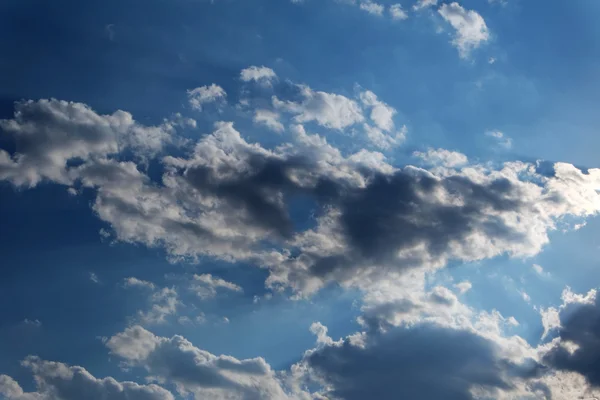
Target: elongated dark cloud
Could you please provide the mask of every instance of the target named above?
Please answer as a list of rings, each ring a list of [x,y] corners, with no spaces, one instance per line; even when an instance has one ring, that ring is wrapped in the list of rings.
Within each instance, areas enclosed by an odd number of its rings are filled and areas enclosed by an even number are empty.
[[[421,325],[408,329],[396,329],[382,335],[368,334],[360,340],[351,337],[342,341],[329,343],[309,353],[304,360],[313,371],[314,377],[324,382],[325,395],[348,400],[373,398],[382,399],[408,398],[413,399],[431,399],[442,398],[451,400],[474,399],[473,388],[482,388],[493,394],[495,390],[506,392],[513,388],[512,381],[536,372],[537,365],[532,361],[520,366],[502,358],[494,343],[468,331],[443,328],[432,325]]]

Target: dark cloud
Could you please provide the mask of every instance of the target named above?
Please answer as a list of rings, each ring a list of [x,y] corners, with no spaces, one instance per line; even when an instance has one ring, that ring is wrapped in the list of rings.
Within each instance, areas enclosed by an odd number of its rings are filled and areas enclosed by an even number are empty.
[[[546,353],[543,359],[544,363],[558,370],[577,372],[586,377],[588,383],[596,388],[600,387],[600,300],[595,296],[590,302],[577,302],[567,303],[560,313],[560,326],[558,330],[559,343]],[[569,349],[569,345],[576,347]]]
[[[326,387],[332,388],[325,394],[346,400],[379,399],[446,399],[451,400],[474,399],[471,388],[480,387],[492,392],[496,389],[510,392],[513,386],[511,380],[530,376],[538,366],[534,362],[520,366],[503,359],[492,342],[472,332],[428,325],[419,325],[408,329],[402,328],[392,330],[385,334],[369,334],[363,346],[355,345],[348,339],[339,344],[335,343],[320,348],[309,354],[305,360],[318,379],[322,379]]]

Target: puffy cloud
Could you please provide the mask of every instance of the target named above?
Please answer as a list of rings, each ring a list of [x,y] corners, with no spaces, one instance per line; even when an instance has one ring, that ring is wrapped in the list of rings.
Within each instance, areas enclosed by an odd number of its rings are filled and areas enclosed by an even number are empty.
[[[223,88],[215,84],[211,84],[210,86],[204,86],[198,87],[194,89],[188,90],[188,98],[190,106],[194,109],[201,111],[204,104],[212,103],[217,102],[221,102],[225,100],[227,95]]]
[[[408,166],[397,168],[390,165],[381,153],[363,150],[346,156],[320,136],[307,133],[301,125],[291,126],[292,141],[270,149],[245,141],[231,123],[219,122],[213,133],[203,137],[188,154],[163,157],[164,173],[160,182],[154,182],[130,161],[119,161],[108,156],[101,145],[103,156],[90,156],[80,165],[67,166],[66,162],[71,156],[63,157],[55,181],[96,189],[94,212],[110,225],[118,241],[164,247],[172,259],[212,256],[227,260],[243,260],[268,268],[270,272],[267,284],[274,288],[290,287],[300,293],[308,294],[333,281],[348,285],[365,285],[394,273],[418,269],[430,270],[442,267],[450,260],[473,261],[504,254],[516,257],[536,255],[548,241],[548,231],[555,229],[556,221],[567,215],[585,217],[598,214],[600,199],[596,189],[600,183],[600,170],[592,169],[584,172],[569,164],[555,163],[552,173],[540,173],[540,166],[512,161],[494,169],[488,165],[465,165],[459,168],[448,168],[442,165],[430,170]],[[341,109],[362,109],[352,100],[303,88],[304,102],[286,103],[281,107],[299,107],[295,112],[301,120],[314,118],[324,125],[342,128],[349,120]],[[317,218],[314,228],[297,232],[288,213],[289,202],[297,196],[306,196],[315,201]],[[23,113],[7,124],[23,127],[40,126],[29,134],[44,141],[48,124],[41,126],[38,119]],[[387,110],[372,119],[384,127],[392,128],[389,107],[365,91],[361,103]],[[347,105],[333,107],[334,112],[313,112],[311,104],[319,97]],[[76,130],[65,134],[70,140],[69,148],[84,142],[88,131]],[[454,165],[461,156],[437,149],[435,156]],[[102,119],[83,105],[71,107]],[[34,146],[33,153],[23,152],[22,159],[31,158],[38,149]],[[164,309],[172,309],[173,302]]]
[[[274,131],[279,133],[283,132],[285,128],[279,119],[280,117],[279,113],[268,110],[263,109],[259,109],[255,111],[254,119],[254,123],[261,124]]]
[[[558,311],[559,321],[552,320],[549,327],[557,330],[557,340],[553,341],[547,352],[543,356],[544,363],[557,370],[577,373],[583,375],[591,387],[600,388],[600,301],[595,290],[591,290],[585,295],[577,295],[567,288],[563,293],[563,302]],[[556,317],[555,312],[552,317]]]
[[[394,5],[390,5],[389,10],[390,16],[391,14],[392,19],[397,20],[406,20],[408,17],[408,15],[403,8],[401,4],[392,4]]]
[[[464,165],[468,163],[468,158],[464,154],[457,152],[444,149],[433,149],[429,148],[426,152],[421,152],[417,151],[413,153],[413,155],[422,159],[427,163],[434,165],[441,165],[447,167],[455,167]]]
[[[270,68],[263,66],[258,67],[256,66],[252,66],[242,70],[240,74],[240,79],[245,82],[255,81],[263,84],[270,85],[277,79],[276,73]]]
[[[100,115],[85,104],[52,99],[36,101],[23,101],[15,103],[14,119],[0,120],[0,130],[14,140],[16,152],[12,156],[4,150],[0,150],[0,179],[8,180],[19,186],[34,186],[44,179],[68,185],[74,181],[67,172],[67,162],[74,160],[87,160],[91,158],[104,157],[129,148],[138,154],[151,156],[162,150],[165,143],[169,142],[174,131],[174,123],[166,121],[162,126],[144,126],[134,121],[132,115],[124,111],[117,111],[110,115]]]
[[[173,383],[181,395],[193,394],[195,399],[284,399],[288,398],[277,375],[262,358],[239,360],[230,356],[217,356],[196,347],[186,339],[177,335],[170,338],[158,337],[139,326],[133,326],[109,339],[106,343],[112,354],[122,358],[129,364],[143,367],[153,376],[163,381]]]
[[[279,100],[275,95],[272,100],[275,108],[290,113],[295,114],[294,120],[298,123],[302,123],[314,121],[318,124],[327,128],[341,130],[364,120],[361,108],[355,101],[341,95],[319,91],[314,91],[307,86],[299,85],[300,95],[303,100],[299,102]]]
[[[454,285],[454,286],[458,291],[461,294],[463,294],[470,290],[472,287],[472,286],[471,282],[467,281],[463,281]]]
[[[464,58],[468,57],[471,51],[477,48],[483,43],[489,40],[489,32],[486,23],[482,16],[475,11],[471,10],[466,10],[456,2],[448,4],[444,4],[439,8],[438,12],[455,30],[455,36],[452,43],[458,48],[460,56]]]
[[[134,382],[120,382],[111,377],[99,379],[94,377],[82,367],[72,366],[56,362],[45,361],[33,356],[29,356],[21,363],[32,371],[37,385],[37,391],[26,393],[16,381],[5,375],[0,375],[0,395],[10,400],[78,400],[82,399],[99,400],[110,398],[116,400],[175,400],[170,392],[155,384],[141,385]]]
[[[384,11],[384,6],[378,3],[376,3],[370,0],[362,0],[359,5],[360,9],[369,13],[370,14],[375,15],[382,16]]]
[[[477,389],[495,393],[512,390],[513,382],[534,373],[537,365],[531,360],[518,365],[504,358],[502,353],[495,343],[472,332],[426,324],[422,324],[408,328],[396,328],[384,333],[370,333],[358,339],[354,336],[335,342],[323,338],[323,328],[318,333],[320,346],[308,352],[303,361],[308,368],[311,378],[323,385],[322,395],[349,400],[370,398],[385,399],[405,398],[418,399],[474,399],[473,390]]]
[[[234,283],[226,281],[220,278],[212,276],[211,274],[205,274],[199,275],[195,274],[192,281],[191,290],[197,294],[200,298],[209,298],[214,297],[217,293],[217,289],[223,289],[235,292],[242,292],[242,288]]]
[[[365,91],[360,94],[360,99],[363,104],[371,109],[370,118],[375,124],[379,128],[386,131],[390,131],[394,129],[394,124],[393,117],[397,112],[394,108],[379,100],[377,96],[371,91]]]

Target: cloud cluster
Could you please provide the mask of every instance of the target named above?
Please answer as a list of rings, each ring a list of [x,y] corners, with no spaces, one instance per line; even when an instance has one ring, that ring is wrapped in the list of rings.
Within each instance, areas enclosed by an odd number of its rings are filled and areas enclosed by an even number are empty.
[[[171,338],[159,337],[139,326],[133,326],[110,338],[106,343],[112,354],[121,358],[128,364],[145,368],[150,375],[161,381],[174,384],[181,396],[192,394],[195,399],[229,399],[260,400],[264,399],[283,400],[288,398],[277,375],[262,358],[239,360],[230,356],[217,356],[196,347],[183,337],[175,335]]]
[[[0,375],[0,397],[10,400],[78,400],[84,399],[95,400],[109,399],[113,400],[174,400],[173,394],[156,384],[142,385],[132,382],[120,382],[111,377],[99,379],[94,377],[82,367],[72,366],[57,362],[44,361],[37,357],[29,356],[21,364],[31,370],[36,380],[37,392],[24,392],[19,383],[7,375]]]

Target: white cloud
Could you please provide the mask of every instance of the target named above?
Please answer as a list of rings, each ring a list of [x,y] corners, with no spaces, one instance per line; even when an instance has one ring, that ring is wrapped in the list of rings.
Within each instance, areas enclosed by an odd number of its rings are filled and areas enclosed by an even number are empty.
[[[298,123],[304,123],[314,121],[320,125],[327,128],[341,130],[354,124],[364,120],[361,109],[356,102],[341,95],[317,91],[316,92],[306,86],[297,86],[300,90],[303,101],[299,103],[288,101],[283,101],[274,96],[272,100],[274,108],[297,115],[293,119]]]
[[[512,146],[512,140],[511,138],[506,136],[503,132],[496,130],[492,131],[489,131],[485,132],[485,135],[493,138],[497,141],[498,145],[507,149],[510,149]]]
[[[243,291],[241,287],[231,282],[226,281],[220,278],[212,276],[211,274],[203,274],[201,275],[194,275],[193,280],[191,284],[190,289],[200,297],[204,299],[216,296],[218,289],[223,289],[235,292],[241,292]]]
[[[366,90],[360,94],[360,99],[364,106],[371,108],[370,118],[375,124],[379,128],[386,131],[390,131],[394,129],[394,124],[393,117],[397,112],[394,108],[379,100],[377,96],[371,91]]]
[[[276,73],[270,68],[263,66],[258,67],[256,66],[252,66],[242,70],[240,74],[240,79],[245,82],[255,81],[267,85],[271,85],[277,78]]]
[[[100,379],[93,376],[84,368],[56,362],[45,361],[33,356],[29,356],[22,362],[23,366],[29,368],[33,373],[37,388],[37,392],[24,392],[19,383],[7,375],[0,375],[0,396],[9,400],[79,400],[83,399],[92,400],[110,399],[115,400],[175,400],[170,392],[155,384],[141,385],[134,382],[120,382],[111,377]]]
[[[439,8],[438,12],[455,30],[455,36],[452,43],[458,48],[460,56],[464,58],[468,57],[471,51],[477,48],[483,43],[489,40],[489,32],[486,24],[483,18],[476,12],[472,10],[466,10],[456,2],[448,4],[444,4]]]
[[[406,20],[408,17],[408,15],[403,8],[401,4],[392,4],[394,5],[390,5],[389,10],[390,16],[391,14],[392,19],[397,20]]]
[[[539,276],[545,277],[549,277],[552,275],[544,270],[543,267],[538,264],[534,264],[533,263],[532,268]]]
[[[438,0],[417,0],[417,1],[413,6],[413,10],[417,11],[437,5]]]
[[[280,133],[284,131],[284,127],[282,123],[281,123],[279,119],[280,117],[279,113],[268,110],[263,109],[259,109],[255,111],[254,119],[254,123],[261,124],[274,131]]]
[[[360,9],[369,13],[370,14],[375,15],[382,16],[384,11],[384,6],[378,3],[376,3],[370,0],[361,0],[360,5],[359,4]]]
[[[262,357],[242,360],[226,355],[217,356],[196,347],[182,336],[175,335],[171,338],[159,337],[139,326],[133,326],[109,339],[106,343],[112,354],[122,358],[129,364],[143,367],[153,376],[167,382],[173,383],[182,397],[192,393],[196,399],[264,399],[283,400],[289,398],[282,387],[282,383],[275,373]]]
[[[472,286],[471,282],[467,281],[462,281],[464,282],[460,282],[454,285],[454,287],[458,290],[459,294],[463,294],[470,290],[472,287]]]
[[[425,152],[414,151],[413,156],[418,157],[428,163],[432,165],[441,165],[447,167],[456,167],[466,165],[468,162],[468,158],[464,154],[457,152],[444,149],[430,149]]]
[[[225,101],[227,94],[223,88],[215,84],[211,84],[210,86],[204,86],[198,87],[194,89],[188,90],[188,100],[191,107],[201,112],[204,106],[202,105],[217,102],[221,102]]]
[[[150,308],[145,311],[138,311],[137,318],[140,324],[147,325],[162,324],[166,322],[168,317],[176,313],[178,305],[180,304],[177,291],[173,288],[163,288],[153,293],[150,297]]]
[[[124,287],[129,288],[133,287],[142,288],[146,288],[152,290],[156,289],[154,283],[136,278],[134,277],[129,277],[124,279]]]

